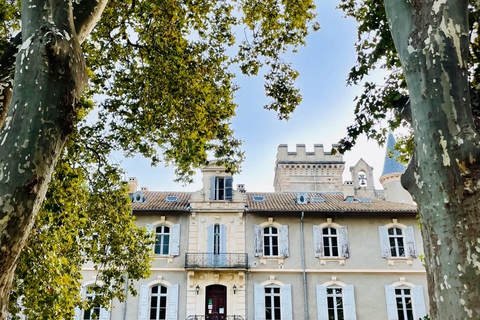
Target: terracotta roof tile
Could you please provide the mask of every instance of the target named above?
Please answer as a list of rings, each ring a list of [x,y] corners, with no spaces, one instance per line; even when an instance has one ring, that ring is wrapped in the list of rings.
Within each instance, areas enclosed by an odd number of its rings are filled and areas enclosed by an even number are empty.
[[[144,193],[146,200],[141,203],[132,203],[132,210],[151,210],[153,211],[158,210],[187,211],[188,211],[189,199],[192,193],[188,192],[167,192],[147,191],[142,193]],[[178,196],[178,201],[175,202],[171,201],[166,201],[167,196]]]
[[[404,212],[417,213],[417,206],[411,205],[380,200],[372,199],[370,203],[360,202],[356,197],[353,203],[344,201],[343,195],[340,191],[339,193],[307,193],[308,197],[308,203],[304,204],[296,204],[297,193],[247,193],[247,199],[248,211],[252,212],[255,211],[259,212],[264,211],[281,211],[285,212],[292,211],[340,212]],[[314,202],[310,201],[310,197],[323,197],[326,202]],[[258,197],[264,197],[266,201],[254,201],[253,196]]]

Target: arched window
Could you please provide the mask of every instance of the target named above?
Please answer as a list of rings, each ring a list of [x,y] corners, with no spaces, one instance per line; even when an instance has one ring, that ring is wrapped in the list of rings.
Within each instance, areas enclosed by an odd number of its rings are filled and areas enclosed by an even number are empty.
[[[353,285],[347,285],[339,281],[335,280],[322,284],[324,285],[316,284],[317,303],[318,319],[339,320],[356,320],[356,312]]]
[[[164,225],[156,227],[156,235],[155,248],[154,250],[155,254],[162,255],[168,255],[169,253],[170,237],[170,228],[167,226]]]
[[[99,319],[100,317],[100,312],[101,308],[99,303],[94,303],[91,307],[90,309],[84,310],[83,315],[83,320],[88,320]],[[95,292],[93,288],[93,286],[89,286],[86,291],[85,298],[88,302],[89,304],[93,302],[95,299]]]
[[[265,320],[281,320],[281,288],[278,286],[267,286],[264,288],[265,304]]]
[[[269,226],[264,228],[264,255],[267,256],[278,256],[279,254],[278,245],[279,241],[278,236],[278,228]]]
[[[411,283],[403,281],[385,286],[388,320],[405,320],[422,319],[427,315],[424,297],[422,285],[415,285]]]
[[[323,228],[322,233],[324,249],[324,256],[327,257],[337,257],[339,256],[338,247],[338,238],[337,229],[330,227],[328,228]]]
[[[150,305],[150,315],[149,320],[165,320],[167,312],[167,287],[161,285],[151,286]]]
[[[399,228],[389,228],[388,231],[388,235],[390,247],[391,257],[405,257],[405,253],[404,238],[402,230]]]
[[[406,226],[395,221],[396,222],[383,226],[379,226],[379,232],[381,251],[381,257],[389,259],[389,264],[395,260],[400,260],[403,258],[411,263],[411,259],[415,258],[417,257],[414,233],[414,226]]]
[[[396,287],[395,290],[395,298],[396,302],[398,319],[401,320],[409,320],[414,318],[413,310],[412,301],[411,289],[406,287]]]
[[[344,315],[343,292],[343,288],[335,286],[331,286],[326,288],[327,305],[328,319],[333,320],[344,320]]]

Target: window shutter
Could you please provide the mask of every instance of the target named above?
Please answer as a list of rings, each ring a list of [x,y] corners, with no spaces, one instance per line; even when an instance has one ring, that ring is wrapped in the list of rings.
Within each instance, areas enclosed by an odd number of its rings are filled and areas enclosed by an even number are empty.
[[[150,291],[150,287],[144,284],[142,284],[140,289],[139,304],[138,320],[147,320],[148,318],[148,306]]]
[[[218,261],[220,265],[221,266],[225,267],[227,264],[227,227],[221,223],[220,228],[220,252],[219,261]]]
[[[264,291],[264,287],[259,284],[254,284],[254,308],[255,308],[254,312],[255,316],[255,320],[265,320],[265,302]]]
[[[323,257],[324,255],[323,247],[322,228],[318,226],[314,225],[313,228],[313,234],[314,252],[314,256],[317,258]]]
[[[405,231],[406,249],[406,257],[409,258],[416,258],[416,248],[415,244],[414,231],[413,226],[408,226],[410,227],[405,228],[404,233]]]
[[[213,254],[214,252],[214,224],[212,224],[207,227],[207,253],[209,253]]]
[[[389,285],[385,285],[386,299],[387,308],[388,320],[399,320],[398,317],[396,302],[395,295],[395,288]]]
[[[327,298],[326,295],[326,286],[316,284],[316,288],[317,304],[317,308],[318,320],[328,320]]]
[[[426,315],[426,310],[424,297],[423,293],[423,289],[421,285],[420,285],[413,287],[413,300],[415,315],[415,319],[423,319]]]
[[[169,254],[173,256],[177,256],[179,255],[180,235],[180,231],[181,227],[180,224],[176,224],[170,227],[170,239]]]
[[[82,310],[81,308],[77,306],[77,307],[74,308],[74,320],[81,320]],[[83,303],[83,287],[81,287],[79,292],[80,298],[80,299]]]
[[[101,308],[100,311],[99,320],[110,320],[110,310],[104,309],[106,308]]]
[[[349,256],[349,248],[348,235],[347,228],[346,226],[342,226],[338,228],[338,236],[339,244],[341,252],[340,251],[340,256],[344,258],[348,258]]]
[[[174,284],[176,285],[172,285],[168,286],[167,295],[167,320],[178,320],[178,315],[179,293],[179,284]]]
[[[215,195],[216,194],[215,191],[216,191],[215,188],[216,177],[215,176],[211,176],[210,179],[210,200],[216,200]]]
[[[289,255],[289,251],[288,232],[288,225],[282,225],[280,228],[280,255],[284,257],[288,257]]]
[[[254,254],[257,258],[259,256],[263,256],[263,228],[258,225],[254,225]]]
[[[233,187],[232,189],[233,181],[233,177],[229,176],[228,176],[226,177],[225,178],[225,200],[229,200],[231,201],[233,197]]]
[[[381,257],[384,258],[389,258],[391,257],[391,253],[388,235],[388,229],[384,226],[379,226],[379,232],[381,251]]]
[[[281,287],[281,319],[284,320],[293,320],[292,296],[292,293],[291,284],[287,284]]]
[[[345,320],[356,320],[355,300],[354,299],[354,290],[353,285],[347,285],[347,286],[343,288],[344,296],[344,304],[345,316]]]
[[[154,229],[152,224],[147,223],[146,222],[145,227],[148,233],[153,233]],[[153,244],[150,249],[150,254],[154,254],[154,249],[155,244]]]

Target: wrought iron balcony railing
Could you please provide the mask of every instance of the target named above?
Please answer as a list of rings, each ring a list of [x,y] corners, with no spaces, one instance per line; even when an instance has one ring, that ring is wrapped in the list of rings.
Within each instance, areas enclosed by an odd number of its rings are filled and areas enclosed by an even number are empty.
[[[245,319],[241,316],[237,315],[225,315],[217,314],[214,314],[210,315],[190,315],[185,319],[188,320],[243,320]]]
[[[222,253],[218,254],[208,253],[186,253],[185,258],[185,268],[215,268],[244,269],[248,269],[248,253]]]

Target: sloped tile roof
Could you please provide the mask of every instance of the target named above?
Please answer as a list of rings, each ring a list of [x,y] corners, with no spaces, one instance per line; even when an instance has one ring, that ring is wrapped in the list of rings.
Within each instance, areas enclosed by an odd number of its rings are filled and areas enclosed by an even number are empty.
[[[167,192],[149,191],[144,192],[146,200],[141,203],[132,203],[131,205],[133,210],[144,211],[150,210],[154,211],[158,210],[181,211],[188,211],[189,199],[192,193],[188,192]],[[178,201],[175,202],[171,201],[166,201],[167,196],[178,196]]]
[[[297,193],[247,193],[247,199],[248,211],[252,212],[273,211],[280,211],[284,212],[293,211],[340,212],[401,212],[416,213],[418,208],[414,205],[410,205],[373,199],[369,203],[361,202],[355,197],[353,202],[348,202],[344,201],[343,195],[340,191],[339,193],[307,193],[309,201],[305,204],[296,204]],[[310,197],[323,197],[326,202],[314,202],[310,201]],[[261,202],[252,200],[254,196],[264,196],[266,200]]]

